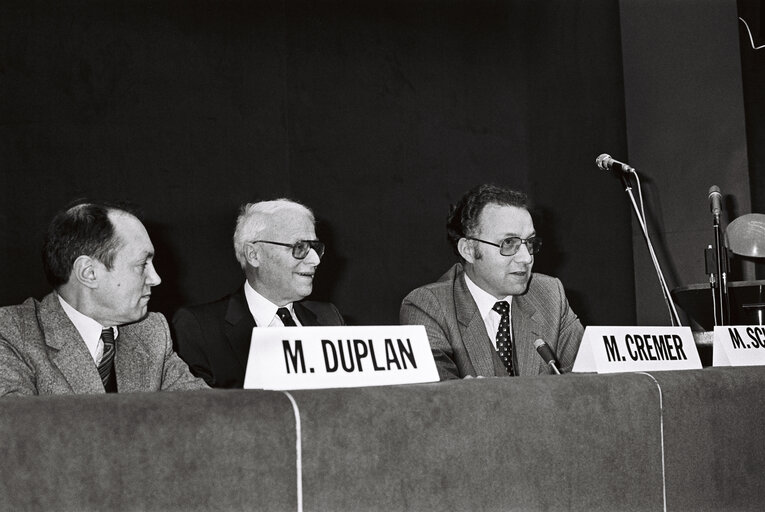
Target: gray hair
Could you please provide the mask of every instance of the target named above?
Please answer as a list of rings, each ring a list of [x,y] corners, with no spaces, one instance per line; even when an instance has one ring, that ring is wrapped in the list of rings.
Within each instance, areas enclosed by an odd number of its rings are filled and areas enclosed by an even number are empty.
[[[284,198],[245,204],[241,206],[239,215],[237,219],[233,240],[235,255],[243,270],[246,264],[245,249],[247,243],[258,239],[269,226],[271,217],[276,214],[288,211],[294,211],[306,213],[314,224],[315,219],[312,211],[301,203]]]

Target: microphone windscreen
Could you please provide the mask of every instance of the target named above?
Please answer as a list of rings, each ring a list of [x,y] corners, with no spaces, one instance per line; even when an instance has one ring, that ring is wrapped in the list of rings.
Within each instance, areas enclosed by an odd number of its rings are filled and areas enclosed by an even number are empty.
[[[599,155],[596,160],[596,164],[598,168],[602,170],[607,171],[609,170],[608,163],[608,162],[611,158],[610,155],[604,153],[604,154]]]
[[[546,363],[555,362],[556,360],[555,355],[549,345],[545,343],[542,339],[537,339],[534,343],[536,350]]]

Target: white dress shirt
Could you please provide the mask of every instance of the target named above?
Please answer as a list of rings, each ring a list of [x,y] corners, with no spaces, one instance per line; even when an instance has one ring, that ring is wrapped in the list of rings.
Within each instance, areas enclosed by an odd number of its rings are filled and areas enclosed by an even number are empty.
[[[72,322],[86,345],[97,366],[103,355],[104,346],[101,337],[101,331],[106,328],[96,321],[78,311],[64,300],[61,296],[57,294],[59,300],[65,313]],[[118,335],[118,330],[116,326],[111,327],[113,329],[115,341]]]
[[[280,327],[284,327],[283,323],[276,313],[280,306],[275,305],[252,288],[248,281],[245,281],[245,295],[248,306],[257,326]],[[302,325],[294,312],[293,303],[282,306],[288,309],[297,326]]]
[[[497,299],[474,283],[465,272],[464,276],[469,291],[475,301],[487,331],[488,335],[496,350],[496,338],[501,318],[500,314],[492,309],[497,301],[507,301],[510,306],[512,306],[512,294],[502,299]],[[512,309],[511,307],[509,312],[510,320],[510,328],[512,333]]]

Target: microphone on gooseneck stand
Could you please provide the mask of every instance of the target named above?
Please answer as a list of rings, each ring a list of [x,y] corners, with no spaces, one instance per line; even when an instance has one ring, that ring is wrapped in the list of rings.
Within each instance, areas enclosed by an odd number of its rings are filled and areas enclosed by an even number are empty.
[[[561,374],[557,366],[557,361],[554,353],[549,345],[541,339],[537,339],[534,343],[534,345],[538,353],[549,367],[551,367],[555,374]]]
[[[614,159],[609,155],[604,153],[598,156],[596,160],[596,164],[601,170],[608,171],[619,171],[627,173],[634,172],[632,171],[636,170],[627,164],[618,161]]]
[[[721,240],[720,217],[721,211],[722,195],[718,186],[714,185],[709,188],[708,198],[710,202],[710,210],[713,215],[714,247],[715,265],[716,297],[713,295],[713,300],[715,321],[715,325],[728,325],[730,318],[727,284],[727,269],[726,265],[727,261],[726,250]]]
[[[639,176],[635,169],[627,164],[613,159],[610,155],[603,153],[596,158],[596,166],[602,170],[611,171],[616,171],[624,185],[624,189],[629,197],[634,211],[642,231],[652,262],[654,266],[663,296],[668,309],[672,326],[681,326],[681,322],[658,260],[648,233],[646,218],[644,211],[642,195]],[[640,202],[639,207],[632,192],[632,187],[629,178],[633,176],[637,186]]]

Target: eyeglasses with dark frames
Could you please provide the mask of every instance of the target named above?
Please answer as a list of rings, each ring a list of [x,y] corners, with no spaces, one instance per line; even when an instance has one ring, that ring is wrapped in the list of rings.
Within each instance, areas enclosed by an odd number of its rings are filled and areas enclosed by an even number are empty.
[[[264,243],[291,248],[293,257],[300,260],[305,258],[312,248],[316,252],[319,258],[321,258],[325,251],[325,244],[318,240],[300,240],[292,244],[287,243],[263,240],[256,240],[249,243]]]
[[[480,242],[500,248],[500,254],[504,256],[514,256],[520,249],[521,245],[526,245],[529,254],[534,255],[540,251],[542,243],[542,238],[535,236],[534,236],[524,239],[517,237],[509,237],[502,240],[499,244],[484,240],[472,237],[465,237],[466,239]]]

